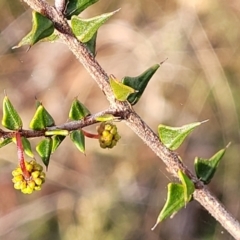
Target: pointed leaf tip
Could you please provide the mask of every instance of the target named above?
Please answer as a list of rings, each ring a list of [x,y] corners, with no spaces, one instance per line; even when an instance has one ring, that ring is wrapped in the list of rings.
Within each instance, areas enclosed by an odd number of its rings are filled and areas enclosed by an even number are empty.
[[[172,127],[161,124],[158,127],[158,132],[160,140],[162,141],[165,146],[172,150],[176,150],[183,142],[188,135],[198,126],[201,125],[202,122],[196,122],[180,127]]]
[[[8,129],[13,130],[18,130],[22,128],[22,121],[20,117],[15,109],[6,94],[3,100],[3,110],[2,125]]]
[[[18,48],[24,45],[28,45],[32,46],[33,45],[42,39],[43,39],[50,36],[54,31],[54,27],[53,24],[48,18],[37,12],[33,11],[32,14],[32,30],[22,39],[18,45],[13,47],[13,49],[16,48]]]
[[[69,119],[74,120],[80,120],[90,115],[91,114],[89,110],[88,110],[84,104],[82,104],[76,97],[72,103],[69,114]]]
[[[194,183],[188,178],[186,174],[179,170],[178,175],[182,183],[183,184],[173,183],[169,183],[168,185],[168,189],[167,200],[165,204],[158,217],[156,224],[153,226],[152,230],[154,230],[159,223],[165,219],[169,217],[171,217],[175,214],[182,208],[192,199],[192,195],[195,189]]]
[[[36,146],[36,150],[41,158],[45,166],[48,167],[50,159],[50,156],[52,152],[52,138],[48,138],[48,137],[44,139]]]
[[[128,102],[132,105],[136,104],[139,100],[147,86],[147,85],[154,74],[158,69],[160,66],[160,64],[156,64],[149,68],[140,75],[136,77],[129,77],[127,76],[122,79],[122,83],[136,90],[136,92],[129,95],[128,99],[127,97]]]
[[[41,103],[38,106],[36,111],[30,123],[29,127],[34,130],[42,130],[46,128],[46,127],[50,127],[55,125],[54,119],[52,117],[44,107]]]
[[[12,142],[12,138],[5,138],[7,139],[3,138],[0,138],[0,148],[1,148]]]
[[[177,212],[182,208],[185,206],[185,199],[184,201],[185,196],[184,192],[184,188],[182,184],[173,183],[169,183],[168,185],[168,189],[167,200],[163,208],[158,217],[157,222],[155,225],[156,228],[156,225],[165,219],[171,216]]]
[[[78,39],[82,42],[85,43],[91,40],[96,32],[110,17],[118,11],[119,10],[112,12],[103,14],[99,16],[93,18],[87,19],[83,19],[77,16],[72,16],[71,20],[71,24],[73,32]]]
[[[229,145],[229,143],[226,147],[226,148],[222,149],[215,154],[209,159],[207,159],[196,157],[194,162],[195,170],[197,177],[206,184],[209,184],[215,173],[221,160],[225,153]]]
[[[72,141],[78,149],[81,152],[85,154],[85,137],[82,131],[83,130],[75,130],[70,133],[70,137]]]

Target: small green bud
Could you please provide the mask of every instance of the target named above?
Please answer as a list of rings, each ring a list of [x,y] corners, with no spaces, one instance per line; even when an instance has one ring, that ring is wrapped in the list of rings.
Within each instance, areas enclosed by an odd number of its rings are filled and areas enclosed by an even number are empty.
[[[121,137],[120,136],[117,131],[117,129],[116,125],[113,124],[108,122],[102,122],[98,128],[97,129],[99,135],[99,139],[100,147],[103,148],[110,148],[114,147]]]

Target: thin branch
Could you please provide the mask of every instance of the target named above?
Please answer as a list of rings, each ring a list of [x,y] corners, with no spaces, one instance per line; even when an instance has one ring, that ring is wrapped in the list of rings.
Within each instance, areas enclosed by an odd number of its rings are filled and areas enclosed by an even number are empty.
[[[95,124],[100,122],[96,119],[99,117],[109,114],[113,116],[117,119],[123,119],[124,117],[124,113],[122,112],[117,111],[113,109],[107,109],[109,110],[102,111],[98,113],[90,115],[82,119],[83,120],[73,121],[67,122],[63,124],[50,127],[45,128],[47,129],[39,130],[31,130],[21,129],[19,132],[22,137],[31,138],[40,137],[45,136],[45,132],[47,131],[60,130],[68,130],[69,132],[74,130],[81,129],[88,126]],[[11,138],[15,137],[16,133],[15,131],[5,131],[1,129],[0,130],[0,138],[6,139],[7,138]]]
[[[151,148],[155,154],[161,158],[166,165],[168,171],[176,177],[179,170],[183,171],[195,184],[196,190],[194,193],[194,197],[204,208],[208,210],[213,217],[235,238],[240,240],[240,225],[225,209],[220,203],[194,175],[188,169],[180,160],[179,156],[174,152],[166,148],[160,141],[158,137],[134,111],[130,107],[126,102],[120,102],[116,101],[109,85],[108,80],[108,76],[84,45],[75,38],[63,15],[57,11],[54,7],[48,5],[45,1],[39,0],[24,0],[30,7],[36,11],[41,13],[50,19],[54,24],[55,28],[59,31],[59,35],[63,41],[69,48],[86,69],[99,86],[100,88],[106,96],[112,108],[126,113],[124,118],[127,125]]]

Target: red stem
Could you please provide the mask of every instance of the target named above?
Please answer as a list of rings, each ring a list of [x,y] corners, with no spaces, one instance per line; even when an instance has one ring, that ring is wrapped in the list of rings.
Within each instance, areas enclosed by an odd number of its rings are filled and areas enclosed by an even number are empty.
[[[26,168],[24,157],[24,152],[22,143],[21,138],[20,132],[16,132],[15,136],[16,136],[17,152],[19,163],[21,169],[24,177],[27,181],[28,180],[30,179],[30,175]]]
[[[83,134],[87,137],[90,138],[94,139],[98,139],[101,137],[97,134],[93,134],[86,131],[82,129]]]

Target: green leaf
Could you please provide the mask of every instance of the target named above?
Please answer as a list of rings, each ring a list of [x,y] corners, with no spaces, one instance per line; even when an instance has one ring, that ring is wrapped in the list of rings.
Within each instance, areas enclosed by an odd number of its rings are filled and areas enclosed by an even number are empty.
[[[87,19],[83,19],[77,16],[72,16],[71,20],[71,24],[73,32],[78,39],[79,40],[84,43],[85,43],[92,39],[92,38],[99,28],[101,26],[114,14],[120,10],[116,10],[116,11],[109,13],[103,14],[99,16],[93,18]]]
[[[32,151],[30,142],[27,138],[23,137],[21,137],[22,142],[24,151],[26,155],[27,155],[32,158],[34,158],[34,155]]]
[[[70,133],[69,132],[68,130],[57,129],[55,130],[49,130],[45,132],[45,136],[52,136],[57,135],[66,136]]]
[[[169,217],[173,215],[179,211],[179,210],[185,206],[185,193],[184,186],[181,184],[173,183],[169,183],[168,185],[168,189],[167,200],[162,210],[159,215],[156,223],[152,229],[153,230],[160,222]]]
[[[24,45],[28,45],[32,46],[33,45],[42,39],[43,39],[50,36],[54,31],[54,26],[52,22],[49,19],[37,12],[33,11],[32,14],[32,30],[22,39],[18,45],[13,47],[14,48],[18,48]]]
[[[206,184],[207,184],[210,182],[214,175],[221,160],[225,153],[227,147],[223,149],[222,149],[219,151],[209,159],[207,159],[196,157],[195,160],[194,164],[196,173],[198,178]]]
[[[116,99],[120,101],[126,101],[130,94],[137,92],[132,88],[128,86],[127,86],[120,82],[112,76],[111,75],[109,79],[111,88]]]
[[[80,152],[85,153],[85,138],[83,133],[82,130],[75,130],[70,133],[70,137],[72,141],[78,149]]]
[[[184,198],[185,204],[189,202],[192,198],[192,195],[195,189],[194,183],[188,178],[188,176],[181,171],[179,169],[178,174],[179,178],[181,181],[184,188]]]
[[[43,106],[44,105],[40,104],[37,109],[32,120],[31,119],[30,125],[29,125],[31,129],[36,130],[42,130],[46,128],[46,127],[50,127],[54,125],[55,125],[54,120],[50,114],[48,112]]]
[[[14,108],[12,104],[7,96],[5,96],[3,100],[3,110],[2,125],[8,129],[13,130],[18,130],[22,128],[22,121],[16,110]]]
[[[54,153],[61,143],[65,138],[65,136],[59,135],[54,135],[52,138],[53,142],[52,143],[52,149],[51,153]]]
[[[140,75],[136,77],[129,77],[127,76],[122,79],[123,84],[127,85],[128,86],[138,91],[136,93],[132,93],[127,99],[130,104],[133,105],[137,103],[142,95],[148,83],[154,74],[160,66],[160,64],[155,64]]]
[[[59,36],[56,29],[54,29],[54,31],[51,35],[40,40],[40,42],[54,42],[58,40],[59,38]]]
[[[69,114],[69,119],[74,120],[80,120],[90,115],[91,114],[89,110],[88,110],[76,97],[72,103]]]
[[[51,153],[52,153],[52,139],[50,138],[46,138],[44,139],[36,146],[36,150],[41,158],[45,166],[48,167]]]
[[[179,178],[183,184],[179,184],[173,183],[168,184],[168,191],[167,200],[162,210],[159,215],[156,223],[152,229],[152,230],[162,221],[170,216],[174,215],[176,213],[182,208],[192,199],[192,195],[195,189],[194,183],[190,180],[186,174],[179,170],[178,173]]]
[[[116,117],[111,114],[106,114],[99,116],[95,117],[95,120],[101,122],[111,121],[115,119],[117,119],[117,117]]]
[[[96,32],[91,39],[87,42],[85,44],[88,49],[92,54],[95,58],[96,54],[96,46],[97,32]]]
[[[95,3],[99,1],[97,0],[69,0],[67,6],[67,10],[66,8],[65,16],[68,18],[66,19],[70,19],[72,15],[77,15],[79,14],[86,9],[86,8]]]
[[[172,127],[160,124],[158,127],[158,132],[160,140],[162,141],[165,146],[172,150],[176,150],[183,142],[188,135],[198,126],[202,124],[204,122],[195,122],[197,123],[193,123],[179,127]]]
[[[0,148],[1,148],[12,142],[12,138],[0,138]]]

